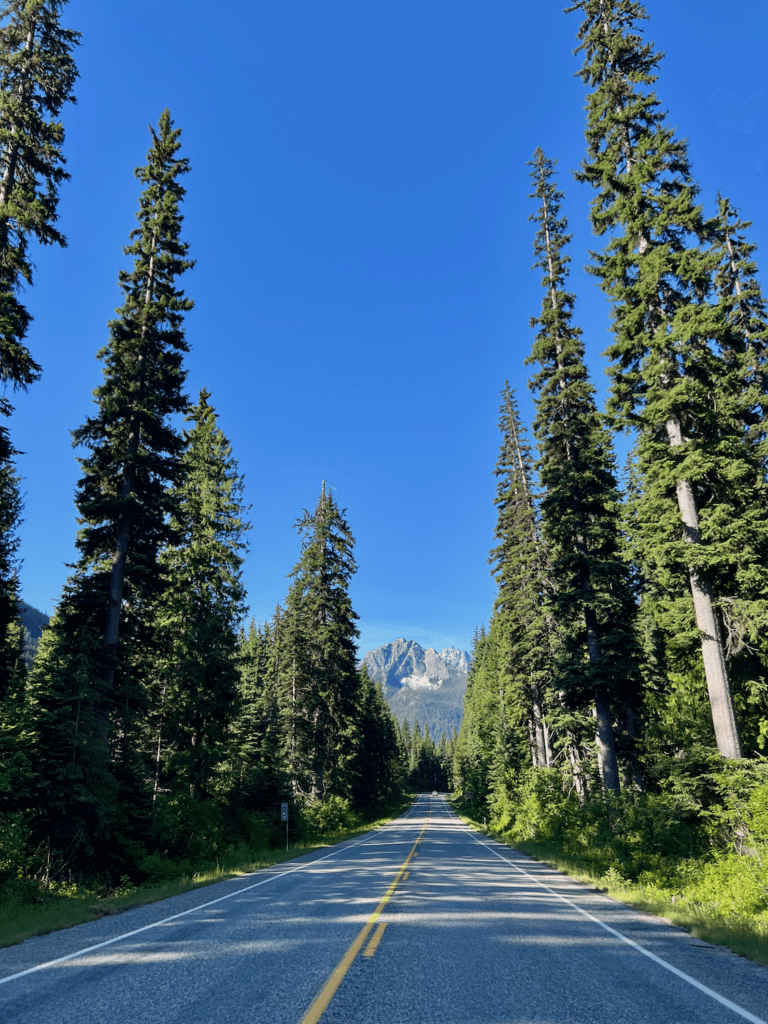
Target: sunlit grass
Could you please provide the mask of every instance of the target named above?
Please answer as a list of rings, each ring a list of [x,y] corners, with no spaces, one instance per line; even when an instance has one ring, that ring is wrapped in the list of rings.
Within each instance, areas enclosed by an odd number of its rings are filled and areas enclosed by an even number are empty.
[[[30,938],[116,914],[215,883],[262,870],[356,837],[387,823],[404,811],[412,803],[413,795],[409,793],[385,817],[317,840],[290,844],[288,848],[253,852],[252,858],[233,862],[224,861],[214,867],[205,867],[192,875],[161,883],[150,882],[135,886],[123,885],[113,894],[80,888],[75,894],[42,896],[41,902],[31,903],[13,897],[0,903],[0,948],[16,944]]]
[[[611,897],[636,909],[661,917],[689,932],[704,942],[727,947],[737,954],[768,966],[768,919],[763,915],[757,917],[720,915],[705,906],[688,903],[684,897],[671,896],[652,885],[645,885],[623,879],[615,867],[601,873],[588,861],[565,855],[561,849],[554,845],[534,842],[517,842],[513,847],[560,872],[597,888]],[[467,806],[458,807],[454,804],[454,809],[463,822],[483,831],[482,821],[467,816]],[[486,830],[499,843],[510,845],[503,836]]]

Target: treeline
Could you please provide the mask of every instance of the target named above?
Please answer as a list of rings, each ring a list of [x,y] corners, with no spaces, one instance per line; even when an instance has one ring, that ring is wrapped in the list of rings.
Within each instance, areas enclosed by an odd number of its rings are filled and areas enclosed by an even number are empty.
[[[568,283],[568,223],[553,160],[538,148],[531,166],[535,266],[541,269],[543,294],[531,354],[535,446],[530,441],[509,385],[502,392],[495,543],[491,558],[498,593],[489,626],[476,635],[464,717],[454,762],[455,785],[489,807],[492,822],[518,839],[567,838],[572,845],[609,844],[625,830],[648,856],[753,849],[768,791],[764,754],[768,740],[768,550],[767,482],[768,323],[747,223],[719,193],[710,214],[704,212],[684,141],[670,127],[654,89],[661,56],[641,33],[646,10],[630,0],[580,0],[569,8],[583,17],[578,36],[587,95],[586,156],[574,176],[594,189],[590,222],[604,247],[591,255],[590,271],[611,303],[610,392],[605,413],[598,409]],[[624,431],[632,442],[622,487],[613,448],[613,431]]]
[[[443,731],[437,745],[430,734],[429,726],[425,725],[423,734],[417,718],[412,728],[404,717],[398,729],[398,737],[405,774],[405,785],[410,790],[447,792],[453,789],[453,778],[452,771],[457,739],[457,729],[448,737]]]
[[[280,837],[279,803],[290,801],[293,831],[328,831],[383,810],[398,796],[410,768],[397,729],[378,688],[356,668],[356,618],[349,596],[354,541],[342,510],[324,486],[316,508],[298,520],[301,548],[284,604],[268,624],[242,629],[246,610],[242,576],[248,528],[242,476],[206,390],[192,403],[185,393],[185,315],[193,307],[180,282],[193,263],[182,230],[183,179],[190,167],[180,152],[180,134],[166,109],[152,133],[146,163],[135,171],[142,188],[136,226],[124,251],[133,268],[118,275],[123,298],[99,355],[104,370],[91,415],[73,433],[82,469],[75,496],[78,513],[77,558],[29,672],[25,663],[18,586],[19,483],[9,429],[0,427],[0,867],[4,881],[22,876],[43,882],[127,876],[134,880],[214,861],[229,848],[257,849]],[[0,9],[0,369],[5,387],[26,389],[41,372],[24,343],[31,316],[18,298],[23,284],[31,283],[30,241],[66,244],[55,226],[59,185],[66,179],[60,110],[73,96],[77,34],[60,26],[61,0],[8,0]],[[12,405],[3,397],[0,412],[9,417]]]

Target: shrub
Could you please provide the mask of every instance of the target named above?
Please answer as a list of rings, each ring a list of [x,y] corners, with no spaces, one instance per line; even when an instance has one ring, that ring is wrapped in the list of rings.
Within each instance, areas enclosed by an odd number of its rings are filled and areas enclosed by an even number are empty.
[[[350,830],[360,826],[360,818],[350,809],[349,801],[337,796],[329,796],[322,801],[306,806],[302,813],[306,837],[310,839],[331,837],[345,830]]]

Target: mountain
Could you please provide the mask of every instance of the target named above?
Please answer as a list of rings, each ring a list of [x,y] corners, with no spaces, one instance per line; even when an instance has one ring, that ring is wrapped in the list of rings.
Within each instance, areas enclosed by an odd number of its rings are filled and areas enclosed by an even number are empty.
[[[43,629],[49,623],[49,617],[24,601],[19,601],[19,611],[24,630],[24,652],[23,656],[28,668],[31,667]]]
[[[367,653],[362,660],[373,680],[382,684],[382,692],[397,721],[406,718],[412,726],[417,718],[421,727],[428,723],[432,738],[437,742],[444,731],[449,736],[454,727],[458,728],[462,718],[464,697],[471,660],[469,653],[450,647],[438,652],[430,648],[424,649],[414,641],[399,639]]]

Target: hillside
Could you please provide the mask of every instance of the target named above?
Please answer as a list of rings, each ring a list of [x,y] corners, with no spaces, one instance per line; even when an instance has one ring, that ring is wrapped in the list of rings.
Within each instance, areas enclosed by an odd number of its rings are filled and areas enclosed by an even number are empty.
[[[440,652],[430,648],[424,649],[414,641],[399,639],[367,653],[362,660],[372,678],[382,684],[382,690],[389,706],[398,721],[404,718],[412,725],[417,719],[422,727],[427,724],[434,739],[438,740],[444,731],[448,736],[461,722],[468,673],[471,662],[470,655],[454,648],[447,648]]]
[[[23,601],[19,601],[19,608],[24,630],[24,659],[28,667],[31,667],[43,629],[49,623],[49,616]]]

